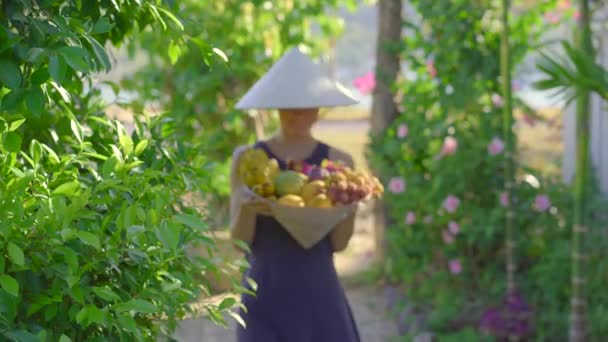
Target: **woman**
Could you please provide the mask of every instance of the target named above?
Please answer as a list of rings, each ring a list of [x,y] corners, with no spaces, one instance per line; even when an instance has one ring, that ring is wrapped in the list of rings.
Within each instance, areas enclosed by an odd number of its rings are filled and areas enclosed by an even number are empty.
[[[345,249],[353,233],[354,213],[335,226],[326,237],[309,249],[300,246],[272,215],[270,209],[264,204],[244,195],[238,190],[242,185],[235,172],[240,156],[248,147],[240,147],[234,152],[231,177],[232,187],[231,207],[232,227],[232,236],[247,243],[251,250],[248,256],[251,267],[245,276],[254,279],[258,286],[255,296],[244,294],[241,300],[247,309],[241,312],[247,328],[239,327],[236,338],[240,342],[359,342],[360,338],[347,299],[341,286],[333,262],[333,253]],[[331,107],[356,103],[340,87],[323,75],[319,67],[295,47],[279,60],[264,77],[259,80],[238,104],[237,108],[271,108],[279,110],[280,122],[280,132],[269,140],[257,142],[254,146],[263,149],[269,156],[277,159],[282,168],[286,167],[285,160],[303,160],[311,164],[320,164],[323,159],[340,160],[352,167],[353,161],[350,155],[313,139],[311,128],[318,118],[319,107]]]

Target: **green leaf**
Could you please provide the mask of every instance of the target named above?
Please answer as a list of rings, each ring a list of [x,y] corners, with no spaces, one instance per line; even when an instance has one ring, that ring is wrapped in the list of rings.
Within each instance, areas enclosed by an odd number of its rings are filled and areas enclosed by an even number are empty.
[[[101,67],[98,67],[99,70],[103,70],[108,71],[111,69],[111,63],[107,52],[104,47],[100,45],[98,41],[91,37],[85,35],[85,37],[90,44],[92,48],[97,60]]]
[[[8,255],[12,262],[19,266],[23,267],[25,264],[25,259],[24,254],[21,248],[13,243],[9,241],[8,248]]]
[[[49,83],[54,87],[61,96],[63,100],[67,103],[70,103],[71,101],[71,96],[70,94],[65,88],[54,82]]]
[[[75,70],[85,73],[89,72],[90,68],[88,62],[89,56],[87,52],[84,48],[75,46],[65,46],[58,49],[58,52],[62,55],[65,60],[67,64]]]
[[[224,310],[233,307],[236,303],[237,302],[234,298],[230,297],[226,297],[228,298],[223,299],[221,303],[219,304],[218,309],[223,311]]]
[[[20,119],[13,121],[9,126],[9,131],[14,131],[20,127],[26,120],[27,119]]]
[[[34,47],[36,48],[31,48],[28,52],[26,57],[27,61],[35,65],[38,65],[43,58],[45,54],[45,49]]]
[[[16,279],[6,274],[2,274],[4,275],[0,275],[0,286],[8,293],[16,297],[20,296],[19,295],[19,285]]]
[[[118,304],[114,306],[117,312],[133,311],[140,313],[154,313],[158,311],[155,305],[148,301],[139,299],[133,299],[127,302]]]
[[[156,7],[157,10],[161,13],[167,17],[174,23],[175,23],[179,30],[183,31],[184,29],[184,27],[178,18],[172,13],[168,11],[161,7]]]
[[[135,150],[135,155],[137,156],[141,154],[146,148],[148,144],[148,140],[147,139],[143,139],[136,145]]]
[[[114,301],[120,300],[120,298],[115,292],[108,288],[104,287],[94,287],[93,290],[97,296],[107,301],[113,302]]]
[[[125,314],[121,314],[117,316],[118,321],[120,324],[122,328],[128,332],[134,332],[138,331],[137,325],[135,321],[132,316]]]
[[[170,59],[171,63],[171,64],[175,64],[181,54],[181,50],[179,46],[173,41],[170,42],[168,49],[168,55]]]
[[[194,229],[200,230],[204,230],[207,228],[205,224],[201,218],[192,215],[184,214],[179,214],[175,216],[176,221],[181,223]]]
[[[7,151],[10,152],[16,153],[20,151],[21,150],[22,138],[18,133],[14,132],[8,132],[3,135],[4,140],[3,144]]]
[[[50,76],[58,83],[62,83],[64,80],[66,75],[67,67],[63,58],[59,55],[52,55],[49,60],[49,67],[48,65]]]
[[[12,89],[16,89],[20,87],[22,83],[22,78],[23,78],[21,70],[18,64],[11,60],[4,59],[0,59],[0,81],[8,88]]]
[[[110,31],[114,25],[110,21],[107,17],[101,17],[94,25],[92,30],[91,33],[96,34],[105,33]]]
[[[158,238],[167,249],[175,250],[179,242],[180,232],[179,228],[170,225],[165,222],[163,222],[157,230],[157,234]]]
[[[120,135],[119,140],[120,144],[125,155],[130,155],[133,151],[133,142],[130,136],[126,135]]]
[[[76,318],[77,322],[82,326],[88,326],[94,324],[104,325],[106,312],[102,310],[93,305],[90,304],[81,309]]]
[[[40,115],[44,108],[44,95],[39,87],[35,87],[28,91],[26,95],[26,99],[25,99],[27,107],[30,112],[36,116]]]
[[[55,195],[62,195],[70,197],[71,196],[75,195],[77,191],[80,187],[80,183],[78,181],[74,180],[75,181],[70,181],[62,184],[55,189],[51,192]]]
[[[41,144],[42,148],[46,151],[49,157],[54,164],[56,164],[60,163],[60,160],[58,156],[54,150],[53,150],[48,146],[44,144]]]
[[[34,85],[39,85],[44,83],[48,80],[50,76],[49,71],[47,67],[43,67],[38,69],[31,75],[30,80]]]
[[[78,141],[78,142],[82,144],[83,140],[82,128],[76,120],[71,120],[70,122],[70,126],[72,131],[76,137]]]
[[[23,89],[15,89],[5,95],[1,98],[2,102],[1,105],[3,110],[8,111],[14,110],[15,109],[19,106],[22,100],[25,93]]]
[[[67,336],[63,334],[62,334],[59,339],[59,342],[72,342],[72,340]]]
[[[100,242],[99,238],[95,234],[88,232],[82,231],[76,232],[76,236],[84,243],[98,250],[100,249]]]
[[[214,47],[212,50],[213,52],[219,56],[227,63],[228,63],[228,58],[223,51],[219,49]]]
[[[14,330],[9,332],[5,333],[6,336],[18,342],[40,342],[40,339],[35,335],[27,331],[23,330]]]
[[[75,274],[79,271],[78,255],[75,251],[68,247],[64,247],[66,248],[62,249],[65,263],[67,264],[70,270],[73,274]],[[65,242],[66,238],[70,238],[70,233],[67,233],[67,235],[63,234],[63,230],[62,233],[62,237]]]

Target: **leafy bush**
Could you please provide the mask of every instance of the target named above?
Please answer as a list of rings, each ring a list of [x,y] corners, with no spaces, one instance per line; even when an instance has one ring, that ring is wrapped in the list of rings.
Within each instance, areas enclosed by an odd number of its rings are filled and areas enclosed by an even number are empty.
[[[399,102],[402,113],[383,134],[373,137],[371,159],[387,185],[386,201],[390,209],[389,248],[386,269],[389,280],[405,284],[407,298],[429,312],[429,324],[434,331],[447,334],[468,327],[476,329],[485,310],[501,302],[505,292],[504,227],[505,211],[502,205],[504,184],[503,161],[505,153],[502,141],[502,100],[499,95],[499,43],[498,10],[486,4],[466,1],[437,1],[432,4],[414,1],[423,21],[418,25],[410,22],[411,36],[405,39],[405,61],[417,74],[395,86],[404,99]],[[519,164],[513,192],[514,199],[517,277],[516,281],[525,301],[532,306],[536,337],[551,340],[566,336],[569,299],[569,250],[572,198],[567,187]],[[514,62],[520,61],[542,31],[540,13],[555,4],[549,3],[523,12],[512,20]],[[589,291],[596,291],[590,311],[601,312],[608,304],[599,291],[600,277],[606,273],[604,267],[592,263]],[[594,313],[593,336],[602,336],[606,333],[600,322],[605,320]],[[601,261],[603,243],[596,240],[592,260]]]
[[[0,58],[2,66],[0,86],[0,336],[4,339],[24,341],[47,340],[151,340],[174,329],[177,321],[192,311],[189,304],[208,288],[199,275],[218,271],[215,259],[190,256],[189,247],[203,244],[214,255],[215,245],[199,212],[184,201],[184,194],[196,190],[209,190],[198,184],[209,184],[213,175],[194,167],[183,151],[187,143],[173,138],[168,129],[173,118],[163,114],[150,119],[140,115],[133,133],[105,116],[105,105],[91,85],[91,73],[110,69],[109,57],[103,47],[108,41],[119,45],[135,31],[154,25],[176,28],[172,34],[179,35],[180,24],[174,16],[151,1],[102,1],[91,4],[78,1],[4,2],[0,26]],[[220,304],[206,307],[206,314],[217,323],[225,324],[222,312],[235,306],[234,300],[229,299]]]

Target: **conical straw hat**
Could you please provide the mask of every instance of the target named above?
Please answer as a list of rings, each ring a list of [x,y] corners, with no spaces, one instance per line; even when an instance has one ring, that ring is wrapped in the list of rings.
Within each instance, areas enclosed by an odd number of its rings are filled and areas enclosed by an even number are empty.
[[[301,52],[298,48],[294,47],[279,59],[262,78],[257,81],[253,86],[237,104],[236,109],[289,109],[347,106],[358,103],[341,84],[330,79],[323,71],[320,66],[316,64],[306,55]]]

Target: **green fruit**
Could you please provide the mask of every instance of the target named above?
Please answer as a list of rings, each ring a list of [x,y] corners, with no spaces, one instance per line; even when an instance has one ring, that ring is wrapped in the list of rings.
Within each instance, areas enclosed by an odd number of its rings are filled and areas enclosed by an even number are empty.
[[[302,177],[300,173],[293,171],[281,171],[274,180],[274,184],[276,192],[279,197],[290,194],[299,195],[303,187],[306,183],[306,178]]]

